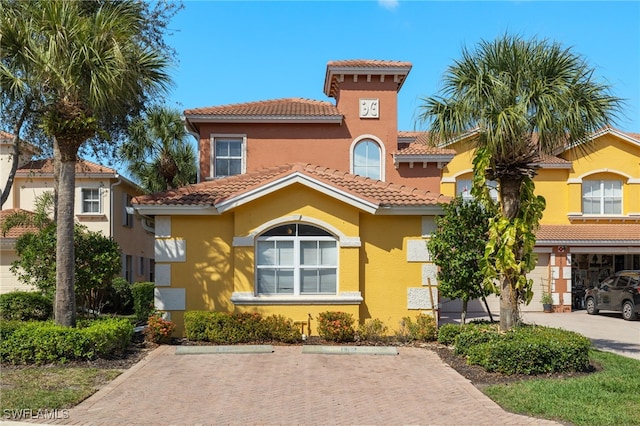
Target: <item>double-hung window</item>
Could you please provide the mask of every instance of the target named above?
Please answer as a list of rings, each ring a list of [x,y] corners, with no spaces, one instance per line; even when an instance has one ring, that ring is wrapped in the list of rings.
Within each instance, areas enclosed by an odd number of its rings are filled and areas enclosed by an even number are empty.
[[[377,180],[381,180],[381,148],[377,143],[371,140],[362,140],[355,145],[353,155],[353,174]]]
[[[243,173],[244,159],[244,137],[213,137],[213,150],[214,154],[213,163],[213,176],[217,178],[235,175]]]
[[[82,213],[88,214],[101,213],[101,207],[100,188],[83,188],[81,192],[82,196]]]
[[[273,228],[260,236],[257,241],[256,254],[256,292],[261,295],[278,294],[302,295],[325,294],[336,294],[337,288],[337,272],[338,248],[336,239],[329,233],[314,226],[303,224],[289,224]]]
[[[622,214],[622,182],[617,180],[584,180],[582,183],[583,214],[599,215],[618,214]]]

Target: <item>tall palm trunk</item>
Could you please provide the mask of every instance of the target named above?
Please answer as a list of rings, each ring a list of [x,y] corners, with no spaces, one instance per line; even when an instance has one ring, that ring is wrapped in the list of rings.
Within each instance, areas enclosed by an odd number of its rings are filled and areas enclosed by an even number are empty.
[[[60,160],[59,169],[57,212],[56,276],[57,280],[55,300],[55,320],[57,324],[69,327],[74,327],[76,322],[75,276],[74,227],[75,181],[75,168],[76,152],[66,146],[68,144],[56,144],[57,156]]]
[[[508,273],[501,277],[500,288],[500,329],[507,330],[511,328],[519,322],[519,313],[518,298],[514,287],[512,284],[513,274]],[[500,179],[500,188],[502,212],[505,217],[511,221],[518,216],[520,208],[520,196],[522,181],[521,179],[507,179]],[[520,241],[515,241],[515,251],[517,258],[521,254]]]

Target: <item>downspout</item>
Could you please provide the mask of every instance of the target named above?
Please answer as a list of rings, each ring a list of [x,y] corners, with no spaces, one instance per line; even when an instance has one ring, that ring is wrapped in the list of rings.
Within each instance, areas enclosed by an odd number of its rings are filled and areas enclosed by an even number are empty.
[[[114,224],[115,220],[114,213],[114,187],[120,185],[122,182],[118,173],[116,173],[114,177],[118,180],[114,183],[110,185],[110,237],[114,239]]]

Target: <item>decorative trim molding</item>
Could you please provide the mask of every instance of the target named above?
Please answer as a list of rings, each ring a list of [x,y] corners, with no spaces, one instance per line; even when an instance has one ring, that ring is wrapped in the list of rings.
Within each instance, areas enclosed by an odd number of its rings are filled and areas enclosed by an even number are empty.
[[[342,292],[337,295],[311,295],[307,296],[303,295],[298,296],[288,295],[256,295],[252,292],[233,292],[230,299],[233,304],[240,305],[354,305],[362,303],[363,299],[360,292]]]

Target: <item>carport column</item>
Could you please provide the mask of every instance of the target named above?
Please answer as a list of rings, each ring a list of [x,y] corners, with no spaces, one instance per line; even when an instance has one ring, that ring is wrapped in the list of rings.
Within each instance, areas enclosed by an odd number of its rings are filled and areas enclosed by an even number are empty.
[[[552,283],[551,288],[555,312],[571,312],[572,303],[571,288],[571,282],[572,278],[571,269],[571,254],[567,252],[568,248],[565,245],[553,246],[553,252],[550,259],[551,275]]]

